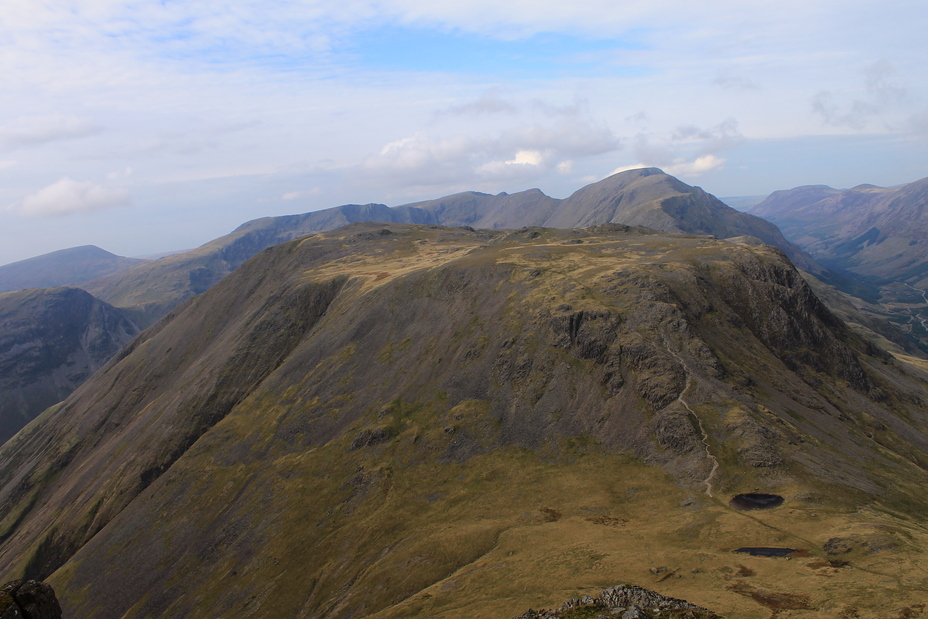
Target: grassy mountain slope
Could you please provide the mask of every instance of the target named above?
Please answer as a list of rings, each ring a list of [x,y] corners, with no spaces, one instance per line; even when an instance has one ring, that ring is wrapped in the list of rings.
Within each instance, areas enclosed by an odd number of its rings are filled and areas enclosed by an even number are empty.
[[[0,293],[30,288],[49,288],[82,282],[125,270],[146,262],[145,260],[121,257],[94,246],[88,245],[58,251],[10,264],[0,266]]]
[[[361,224],[279,245],[263,252],[147,331],[94,378],[0,449],[0,577],[48,575],[70,617],[222,616],[301,617],[503,617],[621,582],[633,582],[732,616],[763,619],[775,608],[802,610],[802,617],[873,616],[889,596],[898,609],[924,600],[926,532],[920,523],[928,453],[925,377],[854,335],[822,305],[779,250],[692,236],[667,236],[615,225],[582,230],[473,231],[425,226]],[[729,496],[758,489],[784,495],[785,507],[768,512],[738,512],[728,507]],[[794,547],[809,553],[804,560],[784,561],[731,554],[743,545]]]
[[[0,294],[0,443],[4,442],[46,408],[63,400],[140,331],[124,312],[94,298],[83,290],[71,288],[47,289],[32,289]]]

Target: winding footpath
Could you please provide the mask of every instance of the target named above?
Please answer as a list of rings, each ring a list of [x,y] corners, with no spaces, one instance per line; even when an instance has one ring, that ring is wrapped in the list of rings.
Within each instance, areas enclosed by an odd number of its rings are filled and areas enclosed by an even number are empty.
[[[716,474],[719,467],[718,459],[711,453],[708,435],[700,419],[686,401],[684,397],[691,384],[692,378],[692,374],[686,362],[677,352],[673,350],[669,344],[669,338],[662,332],[665,347],[670,354],[683,366],[686,377],[686,380],[684,388],[677,397],[676,401],[683,405],[690,415],[695,419],[700,432],[706,455],[713,463],[710,473],[702,483],[706,487],[705,492],[711,499],[712,495],[712,481]]]
[[[915,310],[908,310],[912,319],[918,319],[924,329],[928,330],[928,326],[926,326],[926,322],[928,319],[918,316],[915,312]],[[921,289],[916,288],[907,283],[905,285],[911,289],[920,292],[927,306],[928,304],[928,296],[926,296],[926,291]]]

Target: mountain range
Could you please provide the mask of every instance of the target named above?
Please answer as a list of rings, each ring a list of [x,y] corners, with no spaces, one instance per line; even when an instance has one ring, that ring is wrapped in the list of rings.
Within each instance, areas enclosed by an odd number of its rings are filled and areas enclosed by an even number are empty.
[[[610,223],[645,226],[665,232],[707,234],[719,237],[752,236],[781,249],[801,268],[816,275],[827,275],[826,271],[799,248],[786,240],[776,226],[758,217],[736,211],[701,189],[687,185],[654,167],[624,172],[585,187],[563,200],[554,199],[535,189],[513,194],[493,195],[471,192],[391,208],[382,204],[346,205],[299,215],[262,218],[244,224],[231,233],[191,251],[142,264],[126,271],[83,283],[82,287],[104,301],[129,310],[140,324],[151,324],[181,302],[206,290],[259,251],[288,240],[358,222],[402,223],[508,229],[532,226],[571,228]]]

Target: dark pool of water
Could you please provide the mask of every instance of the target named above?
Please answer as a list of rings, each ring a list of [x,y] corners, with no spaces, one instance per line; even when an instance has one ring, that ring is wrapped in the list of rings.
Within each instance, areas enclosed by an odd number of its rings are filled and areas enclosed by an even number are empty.
[[[745,547],[734,550],[735,553],[744,553],[752,556],[773,557],[783,557],[798,551],[796,549],[784,548],[752,547]]]
[[[784,500],[782,496],[773,494],[753,493],[735,495],[730,501],[730,506],[735,509],[742,510],[756,510],[771,509],[779,506],[783,504]]]

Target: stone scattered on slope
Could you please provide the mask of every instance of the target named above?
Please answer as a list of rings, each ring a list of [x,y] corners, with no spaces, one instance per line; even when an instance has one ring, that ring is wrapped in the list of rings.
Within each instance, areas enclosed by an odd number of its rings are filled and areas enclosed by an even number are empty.
[[[569,619],[574,616],[591,617],[593,612],[600,611],[599,617],[630,619],[650,619],[654,618],[675,619],[709,619],[718,618],[717,614],[709,610],[678,599],[665,596],[653,591],[632,585],[618,585],[604,590],[597,597],[585,596],[568,600],[559,609],[537,610],[529,610],[513,619]]]

